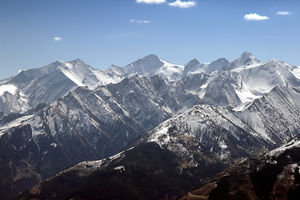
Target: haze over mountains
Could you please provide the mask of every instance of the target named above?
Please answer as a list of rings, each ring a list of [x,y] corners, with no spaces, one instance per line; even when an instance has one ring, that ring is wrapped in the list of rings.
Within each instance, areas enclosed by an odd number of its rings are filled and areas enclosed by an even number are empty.
[[[241,56],[231,62],[224,58],[208,63],[202,63],[194,58],[184,66],[169,63],[154,55],[149,55],[123,67],[111,66],[105,71],[95,69],[78,59],[68,62],[57,61],[41,68],[22,71],[10,78],[0,81],[0,160],[1,172],[0,193],[3,198],[9,199],[67,168],[80,162],[86,161],[65,172],[75,174],[71,179],[77,180],[76,184],[70,185],[69,190],[57,192],[61,199],[75,197],[84,198],[76,188],[89,178],[92,173],[100,173],[99,177],[115,172],[116,167],[123,166],[130,171],[125,181],[133,181],[136,165],[140,165],[142,175],[151,171],[150,180],[157,180],[164,176],[166,171],[173,169],[167,176],[177,175],[174,181],[179,183],[174,188],[162,180],[165,190],[150,187],[149,192],[157,191],[153,198],[172,199],[177,198],[229,166],[237,159],[257,155],[271,150],[287,143],[300,133],[300,67],[275,60],[263,63],[248,52],[244,52]],[[139,192],[130,194],[133,199],[146,198],[145,188],[140,188],[137,183],[133,185]],[[170,155],[170,166],[163,165],[163,160],[151,159],[154,151],[159,155]],[[39,189],[41,193],[48,194],[53,184],[51,181]],[[150,156],[147,161],[140,158],[133,162],[138,154]],[[158,168],[154,167],[156,162],[161,164]],[[53,177],[54,183],[61,182]],[[107,159],[106,158],[115,154],[119,155]],[[188,177],[189,182],[182,181]],[[91,162],[88,160],[100,160]]]

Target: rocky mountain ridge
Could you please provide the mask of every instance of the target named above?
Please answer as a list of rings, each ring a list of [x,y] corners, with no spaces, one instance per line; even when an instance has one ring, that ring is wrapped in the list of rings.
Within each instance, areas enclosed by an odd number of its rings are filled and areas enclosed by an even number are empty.
[[[224,59],[219,59],[211,63],[201,63],[194,59],[185,66],[174,65],[160,59],[154,55],[147,56],[124,67],[112,66],[105,71],[96,70],[79,60],[67,62],[56,62],[42,68],[24,71],[13,77],[0,82],[0,108],[4,111],[0,115],[0,157],[1,169],[3,173],[0,185],[3,189],[0,194],[5,194],[6,200],[66,168],[85,160],[97,160],[105,158],[129,148],[152,143],[177,158],[176,165],[179,170],[194,170],[203,177],[207,166],[218,166],[212,174],[223,169],[237,159],[254,155],[273,149],[287,142],[300,132],[300,81],[297,77],[297,67],[273,60],[264,64],[247,51],[238,58],[231,62]],[[201,164],[205,168],[198,168]]]

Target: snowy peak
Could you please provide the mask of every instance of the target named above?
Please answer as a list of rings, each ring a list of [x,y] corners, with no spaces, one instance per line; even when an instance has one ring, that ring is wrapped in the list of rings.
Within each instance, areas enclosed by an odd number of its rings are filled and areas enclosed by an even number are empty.
[[[249,52],[243,52],[242,55],[235,60],[230,64],[232,64],[232,68],[240,66],[247,66],[252,65],[256,63],[260,63],[260,61],[256,58]]]
[[[209,64],[207,69],[206,72],[209,73],[222,69],[224,70],[228,70],[229,64],[230,64],[228,60],[224,58],[219,58],[221,59],[218,59],[214,61]]]
[[[192,70],[200,66],[201,65],[199,61],[198,60],[194,58],[195,59],[193,59],[186,64],[185,66],[185,70],[188,71],[194,71]]]
[[[125,67],[125,71],[129,74],[135,73],[141,75],[149,74],[150,73],[158,69],[163,66],[164,63],[155,55],[154,54],[150,54],[150,55],[144,57],[130,64]]]
[[[153,54],[150,54],[142,58],[144,61],[153,61],[154,60],[159,61],[160,59],[157,55]]]
[[[201,72],[207,73],[211,73],[222,69],[223,70],[229,70],[229,66],[230,64],[228,60],[224,58],[220,58],[208,64],[206,63],[201,63],[196,59],[191,60],[186,66],[185,64],[184,74],[190,74],[203,73]]]
[[[155,55],[151,54],[138,60],[128,65],[123,68],[115,69],[117,68],[110,68],[109,72],[116,71],[118,72],[116,73],[120,73],[125,77],[131,77],[136,75],[143,76],[151,76],[158,75],[162,77],[167,81],[173,81],[177,80],[182,77],[182,75],[184,70],[184,66],[170,63],[161,59]]]
[[[81,86],[85,86],[91,89],[93,89],[99,85],[102,85],[119,82],[123,79],[116,74],[110,75],[103,71],[94,69],[79,59],[77,59],[67,62],[57,61],[43,67],[34,69],[24,70],[20,72],[15,76],[3,82],[0,85],[3,91],[7,91],[7,84],[9,88],[16,87],[15,92],[6,93],[6,95],[0,97],[0,110],[7,112],[22,112],[34,107],[41,103],[50,103],[65,95],[70,90],[74,87]]]
[[[27,106],[35,106],[40,103],[49,103],[63,96],[71,89],[78,86],[86,86],[91,89],[95,89],[97,86],[106,85],[112,83],[117,83],[121,81],[125,78],[129,78],[136,75],[149,77],[157,75],[163,78],[168,84],[172,84],[188,76],[196,74],[205,73],[208,75],[206,84],[204,86],[201,78],[191,84],[185,84],[185,88],[193,95],[198,95],[202,99],[204,96],[209,104],[224,105],[237,106],[240,102],[244,103],[248,103],[268,92],[277,85],[284,86],[300,87],[299,79],[296,78],[300,71],[300,67],[296,67],[274,60],[266,63],[262,63],[249,52],[245,52],[238,58],[230,63],[227,59],[223,58],[218,59],[210,63],[201,63],[197,59],[193,59],[184,66],[170,63],[159,58],[158,56],[151,54],[135,61],[125,67],[111,66],[106,71],[96,70],[79,59],[66,62],[62,61],[57,61],[43,67],[35,69],[24,70],[20,72],[15,76],[9,79],[0,82],[0,86],[5,85],[13,85],[23,94],[18,96],[14,93],[9,93],[2,102],[6,102],[2,107],[7,107],[10,101],[12,103],[28,102]],[[224,77],[219,77],[221,71],[228,71],[230,80]],[[15,106],[18,107],[15,111],[19,111],[20,106]],[[217,95],[213,93],[220,93],[223,95]],[[191,78],[186,78],[185,82]],[[190,91],[187,87],[191,86]]]
[[[85,62],[78,58],[76,59],[75,59],[71,61],[68,62],[71,63],[75,65],[87,65]]]
[[[95,72],[97,71],[92,68],[92,67],[86,64],[82,61],[80,59],[76,59],[68,62],[62,62],[62,64],[57,68],[60,70],[71,80],[78,86],[87,86],[90,88],[94,88],[99,84],[101,83],[99,79],[97,77]]]
[[[256,64],[245,67],[238,67],[231,71],[234,74],[236,74],[236,79],[234,85],[236,92],[243,103],[251,102],[255,99],[262,97],[264,93],[265,94],[269,92],[276,86],[285,87],[285,86],[300,87],[300,80],[295,77],[291,71],[291,68],[285,64],[277,61],[273,60],[264,64],[261,64],[256,65]]]
[[[186,64],[184,68],[184,74],[193,74],[198,73],[205,72],[204,66],[206,65],[200,63],[197,59],[193,58],[195,59],[193,59]]]
[[[195,58],[193,59],[187,63],[185,67],[190,67],[191,66],[198,65],[201,63]]]

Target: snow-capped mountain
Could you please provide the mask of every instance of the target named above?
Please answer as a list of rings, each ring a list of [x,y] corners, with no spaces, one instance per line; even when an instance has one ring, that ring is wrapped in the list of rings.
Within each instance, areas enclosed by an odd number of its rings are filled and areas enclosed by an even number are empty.
[[[255,98],[260,97],[267,92],[271,91],[275,86],[283,86],[281,87],[287,86],[300,87],[300,80],[296,78],[290,70],[290,68],[283,63],[275,60],[266,63],[262,65],[246,69],[239,72],[238,78],[239,80],[236,86],[236,90],[238,95],[243,102],[251,101]]]
[[[121,75],[123,77],[131,77],[136,75],[143,76],[150,76],[158,75],[164,78],[165,80],[170,81],[178,80],[182,75],[184,70],[184,66],[180,65],[172,64],[159,58],[159,57],[153,54],[149,54],[151,55],[146,56],[135,61],[130,64],[129,64],[124,67],[120,67],[112,66],[106,70],[106,74],[107,73],[111,75],[115,73]]]
[[[93,90],[82,86],[72,90],[68,94],[54,102],[49,106],[43,106],[34,110],[21,114],[3,114],[0,120],[0,148],[7,150],[0,153],[0,157],[3,158],[3,163],[13,163],[22,171],[26,171],[31,170],[29,174],[20,173],[17,179],[14,178],[14,174],[5,174],[5,181],[0,183],[0,185],[7,185],[9,191],[13,190],[18,181],[22,181],[27,178],[31,180],[25,187],[15,188],[16,191],[21,191],[69,166],[84,160],[104,158],[120,151],[127,145],[146,131],[153,128],[160,123],[173,116],[176,112],[192,105],[200,103],[200,99],[193,95],[184,91],[179,94],[175,91],[171,91],[170,87],[163,78],[156,76],[150,78],[135,76],[131,78],[126,78],[119,83],[99,86]],[[8,165],[3,165],[6,170],[18,170]]]
[[[266,94],[262,97],[253,101],[251,104],[247,105],[244,110],[236,113],[240,118],[263,137],[273,143],[278,145],[286,142],[296,135],[300,133],[300,93],[299,89],[290,87],[282,87],[276,86],[272,91]]]
[[[63,96],[74,87],[82,86],[86,86],[93,89],[100,85],[105,85],[111,83],[117,83],[126,78],[132,77],[136,75],[150,77],[156,75],[160,76],[169,84],[180,80],[195,74],[205,73],[208,78],[207,82],[197,86],[201,89],[194,90],[186,88],[195,95],[196,93],[203,102],[217,105],[237,107],[241,104],[250,102],[268,92],[277,85],[282,86],[290,85],[294,87],[299,87],[298,72],[299,67],[292,66],[286,63],[273,60],[266,63],[261,62],[248,52],[244,52],[241,56],[231,62],[223,58],[218,59],[210,63],[200,63],[198,60],[194,59],[184,66],[169,63],[152,54],[133,62],[125,67],[110,66],[107,70],[103,71],[94,69],[82,61],[78,59],[68,62],[57,61],[51,64],[41,68],[21,71],[15,76],[5,80],[0,81],[0,110],[6,112],[24,112],[41,103],[50,103]],[[221,91],[219,94],[215,91]]]
[[[259,65],[251,65],[240,68],[240,67],[227,71],[219,71],[216,73],[210,75],[211,77],[208,83],[206,88],[203,87],[204,94],[203,99],[204,102],[210,104],[226,106],[230,106],[236,109],[242,109],[246,105],[256,99],[261,97],[265,94],[269,92],[276,86],[282,86],[280,87],[290,86],[298,88],[300,87],[300,80],[297,78],[295,76],[291,70],[290,66],[275,60]],[[252,61],[249,63],[253,63],[253,59]]]
[[[130,195],[132,199],[140,199],[142,194],[146,194],[145,199],[150,196],[159,199],[168,194],[175,198],[183,192],[198,185],[203,185],[200,189],[191,192],[181,199],[192,199],[205,196],[217,199],[226,196],[239,198],[244,194],[246,200],[253,196],[257,199],[266,199],[269,195],[273,197],[280,196],[278,188],[284,186],[288,190],[282,190],[284,195],[288,191],[291,196],[299,196],[295,193],[299,188],[299,151],[300,147],[299,136],[283,146],[268,153],[261,159],[250,159],[244,158],[250,155],[254,155],[276,146],[254,130],[246,123],[237,116],[235,112],[222,107],[207,105],[199,105],[162,123],[130,146],[128,149],[106,159],[93,161],[86,161],[61,172],[47,181],[41,183],[19,197],[19,199],[28,199],[55,194],[59,196],[69,195],[68,198],[82,198],[87,194],[98,197],[115,198],[113,194]],[[292,106],[297,107],[297,95],[286,96]],[[267,95],[274,101],[278,101],[274,95],[278,89],[283,90],[288,89],[277,87]],[[207,177],[214,175],[218,175],[205,184],[203,184]],[[63,190],[58,190],[64,185],[70,182],[74,183],[69,185]],[[219,174],[216,174],[228,166],[228,162],[233,165]],[[126,194],[123,194],[123,190],[117,188],[127,186]],[[113,181],[113,187],[105,187]],[[155,186],[164,187],[164,190],[160,190]],[[236,161],[232,158],[241,158]],[[276,123],[280,123],[280,117]],[[300,123],[293,121],[288,123]],[[153,178],[156,184],[152,184]],[[232,188],[224,191],[224,188]],[[282,112],[285,108],[280,107]],[[265,102],[263,97],[261,103]]]
[[[232,160],[233,158],[237,158],[261,152],[265,149],[271,148],[271,144],[261,138],[261,136],[245,123],[230,111],[224,107],[220,107],[209,105],[199,105],[187,111],[164,122],[148,133],[140,142],[156,142],[163,148],[165,148],[188,159],[188,163],[192,166],[197,166],[197,157],[202,154],[216,160],[222,160],[225,162]]]
[[[136,143],[152,142],[156,142],[163,148],[165,148],[189,160],[186,161],[192,166],[197,166],[197,157],[201,154],[209,156],[213,159],[221,160],[225,162],[230,161],[235,158],[239,158],[260,153],[266,150],[270,150],[288,141],[292,138],[300,133],[300,94],[299,90],[289,87],[281,87],[277,86],[270,92],[255,101],[242,111],[236,111],[223,107],[211,105],[198,105],[188,110],[165,121],[149,132]]]
[[[262,64],[260,60],[259,60],[255,57],[249,52],[243,52],[240,57],[239,57],[235,60],[230,63],[230,69],[240,70],[249,68],[257,66]]]
[[[261,65],[262,63],[250,53],[248,52],[244,52],[243,54],[236,59],[231,62],[230,62],[225,58],[220,58],[210,63],[201,63],[196,59],[191,60],[187,65],[185,65],[184,73],[187,74],[192,74],[204,72],[209,74],[213,72],[215,72],[219,70],[228,71],[233,70],[238,71],[249,68]]]
[[[12,194],[16,194],[67,167],[85,160],[105,158],[119,152],[128,145],[134,149],[136,145],[155,143],[161,148],[176,156],[180,161],[181,170],[214,164],[227,165],[235,159],[260,153],[274,148],[288,141],[300,132],[300,81],[297,77],[298,67],[274,60],[264,63],[255,58],[252,54],[246,52],[230,63],[225,57],[209,63],[202,63],[194,59],[184,66],[171,64],[152,54],[123,67],[113,65],[104,71],[94,69],[80,60],[65,62],[58,61],[44,67],[20,72],[15,76],[0,82],[0,112],[0,131],[0,154],[0,161],[4,171],[12,171],[13,173],[2,174],[3,180],[0,185]],[[24,180],[31,180],[25,185]]]
[[[203,69],[205,65],[205,64],[200,63],[197,59],[193,58],[195,59],[193,59],[186,64],[184,68],[184,73],[185,75],[190,73],[191,74],[192,72],[197,73],[202,73],[206,71]]]
[[[17,75],[1,82],[0,87],[0,110],[6,112],[24,112],[36,106],[41,103],[50,103],[65,95],[68,92],[74,87],[79,86],[86,86],[92,89],[99,85],[119,82],[123,78],[115,76],[111,77],[102,71],[94,69],[80,60],[77,59],[69,62],[65,62],[57,61],[51,64],[41,68],[20,71]]]

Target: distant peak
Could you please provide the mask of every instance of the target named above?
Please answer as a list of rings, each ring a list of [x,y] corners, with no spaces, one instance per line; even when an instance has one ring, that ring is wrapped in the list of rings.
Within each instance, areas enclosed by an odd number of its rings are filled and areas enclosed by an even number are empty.
[[[240,57],[254,57],[253,54],[247,51],[246,51],[242,53]]]
[[[159,60],[159,57],[156,55],[154,54],[150,54],[142,58],[144,60],[151,60],[156,59],[154,60]]]
[[[127,70],[127,72],[139,74],[143,74],[153,72],[153,71],[159,69],[162,65],[163,67],[163,61],[159,59],[159,57],[154,54],[151,54],[137,60],[130,64],[125,67],[125,70]]]
[[[78,58],[70,61],[68,62],[72,63],[81,63],[85,64],[85,62]]]
[[[195,65],[197,65],[201,63],[195,58],[193,59],[186,64],[186,66]]]
[[[150,54],[146,56],[137,60],[131,64],[138,63],[147,63],[151,62],[149,63],[157,62],[161,62],[160,58],[156,55],[154,54]]]
[[[225,58],[220,58],[210,63],[210,65],[217,63],[226,63],[226,64],[230,62]]]
[[[234,61],[232,62],[236,65],[249,65],[257,62],[261,62],[259,60],[252,55],[253,54],[247,51],[246,51],[244,52]]]

